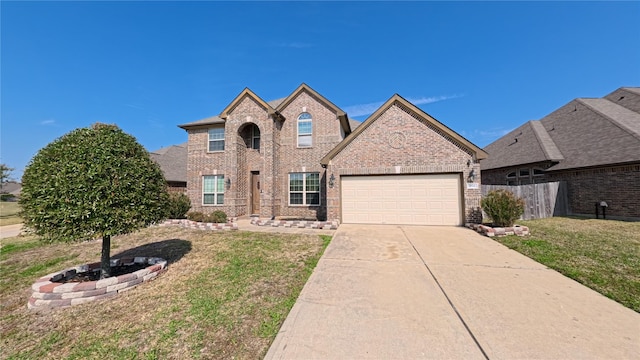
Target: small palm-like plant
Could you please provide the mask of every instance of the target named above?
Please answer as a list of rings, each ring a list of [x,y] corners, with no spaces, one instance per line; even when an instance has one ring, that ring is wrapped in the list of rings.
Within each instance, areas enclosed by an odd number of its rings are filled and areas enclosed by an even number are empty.
[[[513,226],[514,222],[521,217],[524,212],[524,200],[515,196],[514,194],[506,190],[495,190],[490,192],[481,200],[482,209],[492,221],[494,225],[504,227]]]

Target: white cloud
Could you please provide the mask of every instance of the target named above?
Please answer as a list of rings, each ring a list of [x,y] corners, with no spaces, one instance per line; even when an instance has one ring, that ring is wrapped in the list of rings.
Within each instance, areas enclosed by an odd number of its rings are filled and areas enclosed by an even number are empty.
[[[445,96],[429,97],[411,98],[407,98],[407,100],[415,105],[420,105],[433,103],[446,100],[462,97],[462,95],[453,95],[449,96],[443,95]]]
[[[298,49],[309,48],[313,46],[312,44],[300,42],[283,42],[275,44],[277,47],[292,48]]]
[[[515,129],[512,128],[494,128],[490,129],[474,129],[470,131],[461,131],[461,135],[466,138],[470,140],[480,147],[483,147],[493,142],[499,138],[509,133]]]
[[[48,120],[44,120],[39,123],[42,125],[51,125],[55,124],[55,120],[53,119],[46,119]]]
[[[344,108],[345,112],[351,117],[357,117],[371,114],[377,110],[380,106],[384,104],[384,102],[372,102],[374,103],[360,104],[356,105],[348,106]]]
[[[374,102],[370,103],[353,105],[345,107],[344,109],[350,117],[357,117],[371,114],[384,104],[382,100],[381,102]],[[462,95],[453,95],[451,96],[421,97],[415,98],[407,98],[408,101],[417,106],[420,105],[428,104],[451,99],[462,97]]]

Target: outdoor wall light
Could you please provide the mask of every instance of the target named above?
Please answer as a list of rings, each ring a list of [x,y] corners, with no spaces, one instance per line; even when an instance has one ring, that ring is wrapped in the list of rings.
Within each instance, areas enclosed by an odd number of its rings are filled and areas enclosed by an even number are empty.
[[[467,160],[467,164],[466,162],[467,167],[469,167],[471,163],[471,160]]]
[[[332,188],[334,187],[335,182],[335,178],[333,173],[332,173],[329,179],[329,187]]]
[[[470,169],[472,170],[469,172],[468,178],[468,182],[473,183],[475,180],[476,175],[474,169]]]
[[[231,180],[232,179],[228,178],[227,177],[226,182],[227,189],[230,189],[231,185]]]

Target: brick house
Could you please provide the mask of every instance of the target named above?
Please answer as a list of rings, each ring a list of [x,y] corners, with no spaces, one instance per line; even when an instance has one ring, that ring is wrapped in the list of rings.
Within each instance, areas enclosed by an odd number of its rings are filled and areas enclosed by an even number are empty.
[[[490,157],[481,161],[482,184],[517,185],[546,182],[565,181],[567,186],[570,213],[577,215],[590,215],[595,213],[595,203],[605,201],[608,205],[607,216],[628,219],[640,219],[640,87],[618,89],[602,98],[581,98],[575,99],[540,120],[527,122],[484,148]]]
[[[188,132],[187,191],[192,203],[192,211],[211,212],[219,209],[231,216],[256,215],[265,218],[306,218],[346,222],[367,223],[454,225],[480,221],[480,170],[478,161],[486,156],[485,152],[398,95],[392,97],[357,128],[346,113],[307,85],[303,83],[286,98],[267,102],[248,89],[243,90],[219,115],[178,126]]]

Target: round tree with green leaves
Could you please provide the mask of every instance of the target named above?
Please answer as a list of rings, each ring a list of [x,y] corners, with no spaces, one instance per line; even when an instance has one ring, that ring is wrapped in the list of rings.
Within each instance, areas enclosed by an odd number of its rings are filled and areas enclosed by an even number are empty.
[[[151,160],[148,153],[132,136],[125,133],[116,126],[98,123],[88,128],[77,129],[57,139],[39,151],[28,165],[23,174],[20,203],[25,226],[47,241],[80,241],[102,237],[101,278],[110,277],[110,244],[112,236],[129,233],[165,218],[168,196],[165,179],[159,166]]]

